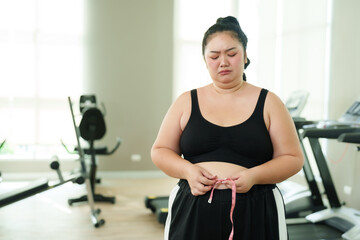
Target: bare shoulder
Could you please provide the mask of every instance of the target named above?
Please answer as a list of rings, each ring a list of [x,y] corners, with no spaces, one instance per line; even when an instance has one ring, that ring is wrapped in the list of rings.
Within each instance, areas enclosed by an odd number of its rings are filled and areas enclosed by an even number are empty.
[[[266,114],[270,116],[276,114],[280,114],[280,116],[287,115],[289,114],[287,109],[283,101],[281,100],[279,96],[278,96],[274,93],[270,91],[268,91],[268,93],[265,102],[264,110]]]
[[[187,92],[184,92],[177,97],[175,101],[176,102],[179,104],[183,104],[185,102],[189,101],[191,93],[190,95],[190,91],[185,91]]]
[[[269,91],[266,99],[264,112],[264,116],[267,116],[268,122],[268,130],[273,144],[274,154],[273,153],[274,158],[284,155],[301,156],[301,151],[299,141],[294,123],[290,114],[282,100],[274,93]],[[298,158],[301,160],[301,157]]]
[[[278,107],[282,108],[285,107],[285,106],[283,102],[280,98],[280,97],[276,95],[276,94],[271,91],[268,91],[268,93],[266,99],[265,105],[267,105],[264,107],[270,107],[270,108],[274,107]]]
[[[171,109],[172,108],[178,112],[183,113],[187,111],[191,105],[191,96],[190,91],[187,91],[178,96],[172,105]]]
[[[270,91],[269,90],[265,100],[264,111],[264,120],[269,130],[270,126],[274,126],[274,123],[282,123],[287,122],[292,119],[291,118],[287,109],[285,105],[278,95]]]

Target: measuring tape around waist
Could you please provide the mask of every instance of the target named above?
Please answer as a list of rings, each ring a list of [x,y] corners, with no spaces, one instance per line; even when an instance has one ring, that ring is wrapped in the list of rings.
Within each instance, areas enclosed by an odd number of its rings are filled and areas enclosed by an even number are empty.
[[[230,220],[232,224],[232,230],[229,237],[229,240],[231,240],[233,239],[234,231],[233,214],[234,208],[235,208],[236,198],[236,185],[233,179],[229,178],[226,178],[222,179],[217,179],[213,187],[212,188],[211,193],[209,198],[208,203],[211,204],[213,196],[214,190],[219,183],[223,183],[227,181],[230,181],[232,184],[232,201],[230,213]]]

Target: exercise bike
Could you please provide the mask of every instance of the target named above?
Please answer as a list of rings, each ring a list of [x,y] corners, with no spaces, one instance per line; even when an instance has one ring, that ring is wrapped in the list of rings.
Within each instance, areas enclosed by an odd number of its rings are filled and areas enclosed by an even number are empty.
[[[106,127],[104,118],[105,110],[102,112],[97,106],[96,95],[81,95],[79,103],[79,109],[82,117],[78,128],[77,126],[78,132],[78,146],[74,150],[70,151],[68,147],[62,142],[63,145],[68,152],[74,154],[83,154],[84,160],[86,156],[90,156],[90,161],[91,159],[89,174],[90,185],[93,194],[93,198],[95,202],[106,202],[114,204],[117,199],[113,196],[105,196],[101,194],[95,194],[95,185],[100,182],[100,179],[96,178],[97,166],[97,161],[96,156],[101,155],[105,156],[112,155],[119,147],[121,145],[122,139],[118,137],[116,140],[116,144],[112,150],[108,150],[107,146],[99,147],[94,146],[95,141],[103,138],[106,132]],[[78,198],[69,199],[68,202],[69,205],[73,205],[75,203],[79,203],[88,201],[88,195],[85,195]],[[82,147],[80,152],[80,139],[87,140],[89,147]],[[75,126],[76,126],[74,114],[72,116]],[[102,109],[105,109],[104,104]]]

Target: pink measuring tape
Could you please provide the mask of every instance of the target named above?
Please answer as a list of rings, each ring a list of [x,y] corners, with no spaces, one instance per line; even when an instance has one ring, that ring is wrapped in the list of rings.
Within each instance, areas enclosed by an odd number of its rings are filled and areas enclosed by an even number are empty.
[[[232,185],[232,201],[230,213],[230,218],[232,225],[232,230],[229,237],[229,240],[231,240],[233,239],[234,231],[233,214],[234,208],[235,208],[236,198],[236,185],[233,179],[229,178],[224,178],[226,179],[217,179],[211,191],[211,193],[208,202],[209,203],[211,204],[213,196],[214,189],[215,189],[217,184],[226,182],[227,181],[231,181]]]

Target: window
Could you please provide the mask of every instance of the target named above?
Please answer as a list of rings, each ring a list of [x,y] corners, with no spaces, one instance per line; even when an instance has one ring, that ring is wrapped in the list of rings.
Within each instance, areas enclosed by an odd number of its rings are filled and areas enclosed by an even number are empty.
[[[199,0],[195,1],[189,0],[176,0],[174,5],[175,9],[175,30],[174,34],[175,38],[175,49],[174,53],[175,57],[174,62],[174,97],[178,96],[183,92],[212,82],[206,68],[202,55],[201,44],[203,36],[208,27],[215,23],[217,18],[232,15],[236,16],[237,10],[237,1],[233,0]]]
[[[60,139],[75,139],[67,100],[67,96],[79,95],[82,89],[83,81],[83,40],[84,18],[84,0],[0,0],[0,79],[1,83],[0,94],[0,141],[6,139],[7,143],[0,156],[3,159],[15,158],[20,159],[37,159],[48,158],[55,154],[64,153],[60,144]]]
[[[326,117],[328,76],[330,30],[331,24],[331,0],[312,1],[308,0],[294,0],[290,1],[278,0],[233,0],[221,1],[213,0],[209,1],[203,0],[194,1],[188,0],[176,0],[175,5],[175,22],[174,97],[178,96],[183,92],[212,82],[206,69],[201,52],[201,43],[204,32],[220,17],[231,15],[237,17],[243,30],[249,39],[247,53],[251,63],[246,70],[247,80],[248,82],[268,89],[276,93],[285,102],[292,92],[299,90],[306,90],[310,93],[307,105],[311,108],[305,106],[303,116],[312,119],[321,119]]]

